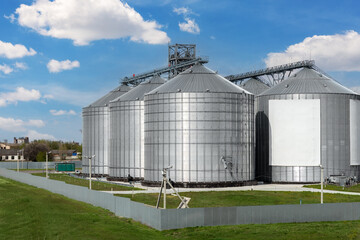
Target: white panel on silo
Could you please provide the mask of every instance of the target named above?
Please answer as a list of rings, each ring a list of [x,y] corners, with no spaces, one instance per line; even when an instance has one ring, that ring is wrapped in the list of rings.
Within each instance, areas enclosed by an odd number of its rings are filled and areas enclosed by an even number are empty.
[[[311,99],[309,100],[269,100],[269,107],[270,139],[270,165],[277,166],[318,166],[320,163],[320,99]]]
[[[359,148],[360,140],[360,123],[359,125],[360,117],[360,101],[358,100],[352,100],[351,98],[350,103],[350,164],[353,165],[360,165],[360,146]]]

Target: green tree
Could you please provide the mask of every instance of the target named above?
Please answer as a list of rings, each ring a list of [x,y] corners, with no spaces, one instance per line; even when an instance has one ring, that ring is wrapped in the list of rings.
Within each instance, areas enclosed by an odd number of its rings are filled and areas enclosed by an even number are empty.
[[[48,146],[44,143],[38,142],[39,141],[35,141],[31,143],[26,145],[24,149],[24,154],[26,159],[32,161],[37,161],[37,156],[39,152],[43,152],[45,153],[49,151],[50,150]]]
[[[51,150],[59,150],[59,148],[60,142],[58,141],[50,141],[49,140],[48,145]]]
[[[42,162],[46,161],[46,152],[41,151],[39,152],[38,153],[36,157],[36,161],[38,162]]]

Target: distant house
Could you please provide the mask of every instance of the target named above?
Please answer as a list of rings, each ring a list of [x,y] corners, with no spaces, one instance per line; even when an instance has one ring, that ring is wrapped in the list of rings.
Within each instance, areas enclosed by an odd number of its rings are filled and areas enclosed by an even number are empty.
[[[11,148],[10,145],[9,145],[5,143],[0,143],[0,149],[10,149]]]
[[[71,160],[78,159],[78,154],[76,150],[52,150],[51,152],[54,161],[65,160]]]
[[[21,161],[25,160],[23,153],[23,151],[20,151],[16,149],[0,149],[0,160],[5,161],[14,161],[21,160]]]
[[[29,138],[27,137],[22,137],[18,138],[14,137],[14,144],[21,144],[25,143],[25,144],[29,143]]]

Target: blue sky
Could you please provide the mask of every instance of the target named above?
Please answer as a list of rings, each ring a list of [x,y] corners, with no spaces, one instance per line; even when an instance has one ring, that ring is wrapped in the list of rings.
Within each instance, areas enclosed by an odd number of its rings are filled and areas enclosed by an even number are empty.
[[[131,0],[127,1],[111,0],[37,0],[1,0],[0,8],[0,141],[6,140],[12,141],[13,137],[28,136],[32,139],[42,138],[82,142],[81,130],[82,126],[81,109],[116,87],[121,78],[167,65],[167,43],[197,43],[197,55],[207,56],[211,59],[207,66],[223,75],[234,74],[285,63],[312,58],[316,64],[344,85],[355,90],[360,91],[360,2],[356,1],[275,1],[243,1],[187,0],[183,1],[163,0]]]

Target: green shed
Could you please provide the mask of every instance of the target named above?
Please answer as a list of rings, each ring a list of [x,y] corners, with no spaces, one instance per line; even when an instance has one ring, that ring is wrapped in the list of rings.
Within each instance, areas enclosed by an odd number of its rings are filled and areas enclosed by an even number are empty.
[[[75,171],[75,163],[57,163],[55,167],[55,170],[59,172],[71,172]]]

